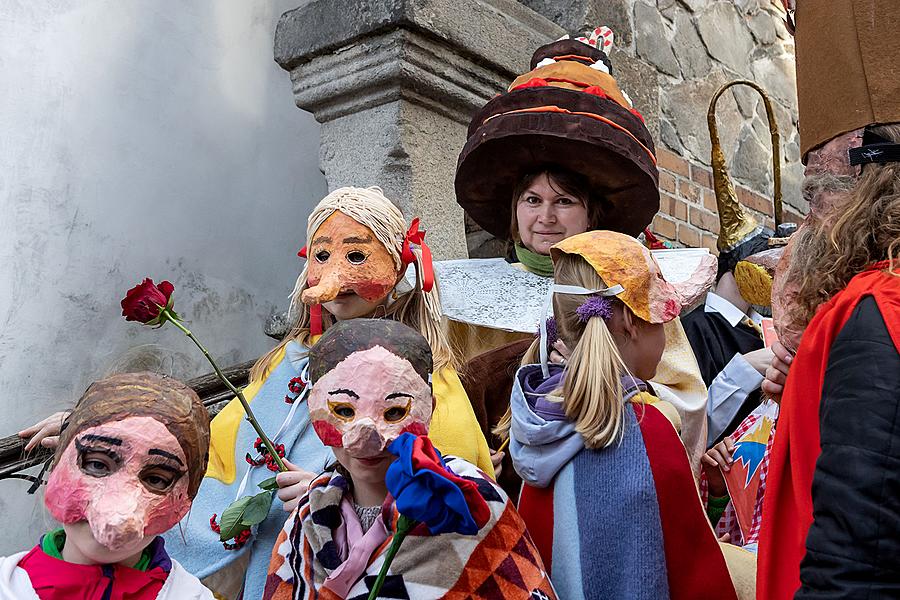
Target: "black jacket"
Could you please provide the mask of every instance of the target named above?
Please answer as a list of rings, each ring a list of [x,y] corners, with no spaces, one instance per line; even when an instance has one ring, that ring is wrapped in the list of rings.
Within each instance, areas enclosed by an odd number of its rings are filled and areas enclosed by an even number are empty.
[[[706,312],[702,305],[682,317],[681,321],[699,367],[704,383],[708,387],[736,354],[745,354],[765,347],[756,330],[743,323],[733,326],[718,312]],[[732,433],[749,414],[761,403],[761,391],[757,389],[748,395],[728,426],[716,439],[708,441],[710,447]]]
[[[883,318],[874,298],[863,298],[835,339],[829,354],[820,407],[820,433],[822,452],[816,464],[812,490],[814,521],[808,533],[806,544],[807,553],[801,564],[801,588],[794,598],[803,600],[900,598],[900,356],[889,335]]]

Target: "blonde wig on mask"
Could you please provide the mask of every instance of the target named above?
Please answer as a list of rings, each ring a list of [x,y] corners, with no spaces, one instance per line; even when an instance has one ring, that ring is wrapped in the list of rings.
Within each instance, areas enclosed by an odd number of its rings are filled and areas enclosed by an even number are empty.
[[[311,240],[318,229],[334,212],[339,211],[369,229],[391,254],[399,279],[405,268],[401,256],[404,241],[408,228],[402,213],[384,194],[380,188],[374,186],[366,188],[346,187],[336,189],[320,201],[309,216],[306,239]],[[457,362],[441,323],[442,311],[437,280],[429,293],[423,290],[424,270],[421,248],[411,247],[415,260],[416,283],[413,289],[403,293],[394,292],[383,316],[408,325],[422,334],[431,346],[435,370],[448,366],[457,367]],[[296,321],[291,330],[277,346],[258,360],[251,370],[251,380],[262,379],[274,358],[289,342],[295,340],[307,347],[311,346],[310,333],[310,309],[301,301],[301,294],[307,287],[307,266],[305,265],[298,278],[291,296],[289,316]]]
[[[585,295],[556,293],[553,298],[553,310],[560,338],[572,352],[566,364],[566,373],[562,387],[549,394],[561,400],[566,416],[575,424],[576,430],[583,437],[586,448],[602,449],[621,440],[624,424],[624,414],[622,376],[629,373],[606,321],[600,317],[593,317],[582,323],[576,311],[585,301]],[[554,280],[557,284],[577,286],[590,289],[602,289],[608,286],[584,258],[574,254],[561,254],[554,262]],[[540,341],[539,337],[531,345],[523,358],[522,364],[533,364],[539,361]],[[508,410],[494,431],[503,439],[508,438],[512,412]],[[615,311],[630,310],[619,301],[612,299]]]

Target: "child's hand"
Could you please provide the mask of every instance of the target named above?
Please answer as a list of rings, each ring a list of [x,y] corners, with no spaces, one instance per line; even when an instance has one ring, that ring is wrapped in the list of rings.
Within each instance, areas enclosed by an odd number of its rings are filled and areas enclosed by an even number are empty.
[[[756,370],[764,377],[765,377],[767,370],[771,365],[775,356],[771,348],[763,348],[761,349],[752,351],[743,355],[743,358]]]
[[[550,362],[558,364],[565,364],[570,356],[571,352],[562,340],[557,340],[553,345],[553,349],[551,350],[548,358]]]
[[[276,475],[276,482],[280,488],[277,493],[278,498],[284,503],[283,508],[286,512],[291,513],[297,508],[299,501],[307,492],[310,484],[316,476],[314,473],[305,470],[291,463],[286,459],[282,459],[289,470]]]
[[[62,411],[56,413],[29,427],[17,433],[20,438],[31,438],[24,448],[27,453],[39,445],[45,448],[52,449],[56,449],[59,442],[59,437],[63,423],[71,411]]]
[[[499,451],[491,450],[491,457],[490,457],[494,470],[495,476],[495,480],[499,479],[500,475],[502,471],[502,462],[505,457],[505,452]]]
[[[733,461],[734,443],[732,437],[727,437],[707,451],[705,455],[701,458],[701,463],[706,474],[709,486],[709,494],[716,497],[723,497],[727,492],[723,472],[728,472]]]

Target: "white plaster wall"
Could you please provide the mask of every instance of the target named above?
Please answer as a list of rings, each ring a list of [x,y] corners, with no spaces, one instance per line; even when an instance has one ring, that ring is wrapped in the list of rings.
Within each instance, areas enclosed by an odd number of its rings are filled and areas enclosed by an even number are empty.
[[[74,401],[90,381],[118,365],[143,361],[153,368],[188,377],[208,371],[193,348],[175,329],[150,330],[121,319],[119,303],[125,291],[146,276],[172,281],[176,287],[176,306],[223,364],[257,357],[273,344],[262,332],[264,318],[277,307],[283,308],[300,265],[295,251],[303,244],[306,214],[325,193],[325,181],[318,169],[319,125],[293,105],[288,75],[271,60],[274,29],[280,13],[296,6],[299,0],[3,0],[0,4],[0,437]],[[25,494],[26,483],[0,480],[0,555],[32,546],[45,526],[41,501]]]

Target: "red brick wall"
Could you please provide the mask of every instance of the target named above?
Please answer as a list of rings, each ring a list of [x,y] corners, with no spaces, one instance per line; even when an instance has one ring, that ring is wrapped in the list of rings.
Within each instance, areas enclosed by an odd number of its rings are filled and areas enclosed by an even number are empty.
[[[656,236],[686,247],[706,247],[715,253],[719,224],[711,170],[707,167],[692,163],[665,148],[657,147],[657,157],[660,174],[659,183],[661,200],[659,212],[649,228]],[[771,229],[774,225],[772,200],[735,183],[735,190],[742,205],[761,222]],[[783,208],[784,221],[800,223],[803,217],[793,209],[785,204]]]

